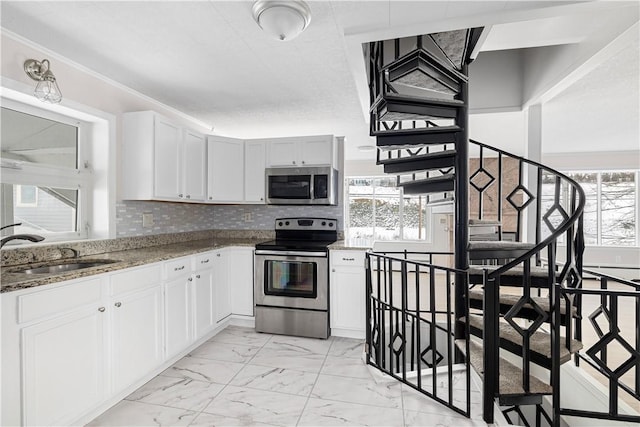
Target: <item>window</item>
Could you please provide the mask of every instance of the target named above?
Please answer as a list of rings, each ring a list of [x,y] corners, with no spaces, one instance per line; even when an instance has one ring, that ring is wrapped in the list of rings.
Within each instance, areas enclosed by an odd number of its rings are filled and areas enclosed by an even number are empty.
[[[427,200],[425,196],[404,196],[401,188],[396,187],[396,179],[392,177],[353,177],[347,179],[348,208],[346,226],[349,239],[384,240],[424,240],[428,239],[430,212],[426,205]]]
[[[565,174],[578,182],[584,191],[586,197],[583,222],[585,242],[588,245],[617,246],[639,246],[637,226],[639,215],[638,199],[639,191],[638,171],[601,171],[599,172],[569,172]],[[552,180],[543,180],[543,211],[551,206],[554,185]],[[563,189],[564,207],[568,198],[568,189]],[[547,194],[546,200],[544,194]]]
[[[6,230],[5,234],[22,233],[34,233],[54,240],[87,238],[87,231],[84,225],[89,214],[88,209],[92,188],[92,174],[86,162],[82,161],[87,139],[85,130],[86,124],[74,119],[24,104],[3,99],[0,118],[2,123],[1,136],[1,152],[2,178],[0,188],[0,196],[2,208],[2,226],[19,222],[23,225]]]

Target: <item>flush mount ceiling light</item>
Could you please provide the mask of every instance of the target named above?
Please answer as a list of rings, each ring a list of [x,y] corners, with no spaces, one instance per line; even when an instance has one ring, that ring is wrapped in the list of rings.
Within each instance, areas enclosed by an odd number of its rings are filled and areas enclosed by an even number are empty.
[[[29,59],[24,62],[24,69],[27,75],[32,79],[38,82],[35,89],[34,94],[41,101],[52,103],[59,103],[63,99],[55,77],[51,71],[49,60],[45,59],[38,61],[33,59]]]
[[[252,10],[253,17],[260,27],[268,34],[274,38],[281,41],[288,41],[293,39],[299,35],[309,24],[311,19],[311,14],[310,9],[305,2],[296,0],[286,1],[273,1],[259,0],[254,3]]]

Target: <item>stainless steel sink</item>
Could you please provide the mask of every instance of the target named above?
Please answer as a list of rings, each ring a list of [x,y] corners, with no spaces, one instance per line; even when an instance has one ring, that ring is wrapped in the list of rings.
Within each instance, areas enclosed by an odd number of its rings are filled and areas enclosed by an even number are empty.
[[[117,260],[69,260],[68,262],[55,264],[56,265],[47,265],[34,268],[18,269],[12,270],[12,272],[26,274],[58,274],[66,272],[89,268],[106,265],[117,262]]]

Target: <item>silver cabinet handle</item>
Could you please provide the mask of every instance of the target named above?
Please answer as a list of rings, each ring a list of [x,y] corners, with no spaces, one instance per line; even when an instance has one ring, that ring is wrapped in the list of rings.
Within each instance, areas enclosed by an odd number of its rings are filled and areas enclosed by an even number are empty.
[[[202,260],[201,263],[201,264],[205,264],[209,262],[210,260],[208,259],[204,259],[206,260]]]
[[[292,165],[293,163],[295,166],[296,162],[297,161],[292,161]]]
[[[181,198],[183,197],[183,194],[179,194],[178,197]]]
[[[343,256],[342,260],[345,261],[355,261],[355,258],[344,258]]]
[[[202,277],[198,274],[197,276],[196,274],[196,278],[199,279]]]
[[[212,200],[212,196],[209,196],[208,199],[211,200]]]
[[[305,164],[305,161],[300,162],[303,164]]]
[[[179,271],[184,269],[185,267],[184,265],[180,267],[176,267],[175,266],[174,271]]]
[[[220,254],[216,254],[217,257],[220,257],[222,255]]]
[[[121,302],[117,302],[113,305],[115,305],[115,307],[121,307],[122,303]]]
[[[98,310],[100,312],[104,312],[106,310],[105,307],[99,307]]]
[[[262,197],[261,196],[260,201],[264,201],[264,198]]]
[[[192,282],[193,280],[192,276],[191,278],[190,276],[188,279],[189,282]]]
[[[186,195],[186,198],[189,199],[190,199],[190,195]]]

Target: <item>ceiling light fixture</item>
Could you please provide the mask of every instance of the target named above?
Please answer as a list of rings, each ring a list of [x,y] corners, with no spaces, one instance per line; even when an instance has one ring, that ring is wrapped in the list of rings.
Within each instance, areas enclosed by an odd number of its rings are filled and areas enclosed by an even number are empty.
[[[252,10],[253,17],[259,26],[268,34],[274,38],[281,41],[288,41],[293,39],[299,35],[309,25],[311,18],[311,13],[310,9],[306,3],[300,0],[280,1],[273,1],[259,0],[254,3]]]
[[[54,76],[50,69],[50,65],[49,60],[45,59],[38,61],[33,59],[29,59],[24,62],[24,70],[30,78],[38,82],[35,89],[34,94],[41,101],[52,103],[59,103],[62,99],[62,94]]]

